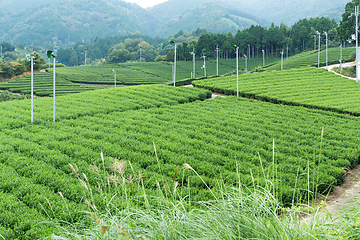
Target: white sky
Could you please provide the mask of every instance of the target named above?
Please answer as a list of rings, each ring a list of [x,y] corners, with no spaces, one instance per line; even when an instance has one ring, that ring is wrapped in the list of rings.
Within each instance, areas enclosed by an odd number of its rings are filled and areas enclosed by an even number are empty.
[[[158,4],[168,1],[169,0],[125,0],[123,1],[135,3],[144,8],[151,7]]]

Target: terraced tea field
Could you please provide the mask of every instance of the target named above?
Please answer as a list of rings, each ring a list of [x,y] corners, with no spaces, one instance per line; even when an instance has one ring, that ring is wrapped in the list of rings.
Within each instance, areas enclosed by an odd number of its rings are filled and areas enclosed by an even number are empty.
[[[240,172],[242,183],[249,187],[256,185],[267,187],[285,206],[314,197],[314,192],[327,193],[335,185],[341,183],[345,175],[345,169],[357,165],[359,157],[359,121],[357,117],[336,113],[293,106],[286,106],[234,97],[209,99],[211,92],[200,88],[177,88],[161,85],[145,85],[125,88],[113,88],[58,97],[57,122],[52,122],[52,98],[35,99],[34,125],[30,124],[30,100],[0,103],[0,163],[0,235],[9,240],[19,236],[23,239],[32,239],[46,236],[57,231],[56,224],[43,223],[63,222],[90,225],[96,223],[87,218],[82,222],[83,211],[106,210],[105,199],[110,200],[117,208],[146,207],[146,201],[156,201],[156,199],[144,199],[144,190],[147,195],[169,194],[168,187],[176,183],[176,198],[181,199],[187,196],[189,201],[212,199],[220,194],[219,181],[232,185],[236,183]],[[191,171],[182,168],[186,162],[197,171],[201,179]],[[99,183],[107,189],[98,189]],[[105,157],[103,161],[100,156],[101,151]],[[120,173],[119,165],[125,166]],[[206,186],[212,188],[214,195]]]
[[[283,70],[287,70],[295,68],[308,67],[318,67],[318,53],[317,49],[312,51],[305,52],[289,57],[288,61],[284,56],[283,65]],[[334,64],[338,64],[340,59],[340,47],[334,48],[328,48],[328,65]],[[356,60],[350,56],[355,52],[355,48],[342,48],[343,56],[342,62],[348,62]],[[320,55],[320,66],[326,66],[326,50],[321,50]],[[266,70],[281,70],[281,61],[276,62],[278,63],[266,68]]]
[[[278,71],[267,73],[245,74],[239,76],[239,95],[250,98],[254,98],[259,100],[292,105],[297,105],[334,111],[344,113],[349,113],[360,116],[360,107],[359,103],[360,99],[359,90],[359,85],[354,81],[334,74],[324,69],[310,68],[297,69]],[[228,95],[236,95],[237,88],[236,81],[236,76],[228,76],[219,78],[194,81],[193,84],[198,87],[202,87],[216,92]]]

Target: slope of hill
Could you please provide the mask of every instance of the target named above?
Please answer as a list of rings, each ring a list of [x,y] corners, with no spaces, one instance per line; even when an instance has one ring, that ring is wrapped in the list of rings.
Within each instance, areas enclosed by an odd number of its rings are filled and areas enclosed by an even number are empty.
[[[98,0],[90,2],[83,0],[74,1],[68,0],[61,1],[57,0],[33,9],[25,10],[18,12],[5,12],[2,18],[0,16],[0,35],[2,40],[10,40],[15,43],[19,41],[25,45],[33,44],[47,47],[49,43],[60,46],[66,45],[83,40],[88,42],[93,41],[96,36],[123,35],[139,31],[150,36],[158,27],[156,18],[152,16],[149,12],[137,5],[115,0],[106,1]]]
[[[283,22],[289,26],[300,19],[312,17],[323,14],[340,19],[343,6],[349,0],[275,0],[271,1],[263,0],[254,0],[250,2],[243,0],[199,0],[195,1],[187,0],[171,0],[148,9],[144,9],[135,4],[129,3],[119,0],[92,0],[91,2],[84,0],[73,1],[69,0],[34,1],[14,0],[0,0],[0,41],[12,41],[15,45],[18,41],[24,45],[33,44],[47,48],[49,44],[56,46],[67,46],[79,41],[91,42],[98,36],[126,35],[139,31],[144,35],[166,37],[177,32],[181,29],[187,33],[201,27],[213,32],[232,32],[249,27],[253,24],[267,26],[272,22],[276,24]]]
[[[273,22],[277,24],[283,22],[287,25],[291,25],[300,19],[313,17],[321,15],[321,13],[329,11],[335,8],[340,8],[344,12],[344,7],[348,0],[274,0],[270,1],[266,0],[254,0],[250,1],[242,0],[224,0],[220,1],[210,0],[199,0],[195,1],[187,0],[170,0],[149,9],[153,14],[161,17],[161,19],[168,19],[192,10],[210,3],[216,3],[220,4],[228,9],[235,9],[257,17],[260,19],[264,19],[268,22]],[[337,12],[331,16],[341,18],[341,13]]]
[[[195,30],[200,26],[203,28],[215,33],[222,33],[226,31],[236,32],[239,28],[240,30],[250,27],[252,25],[262,25],[267,24],[264,20],[260,20],[255,18],[255,17],[233,9],[227,9],[220,4],[213,3],[209,3],[202,6],[200,6],[190,11],[186,11],[182,14],[174,17],[169,20],[157,31],[158,35],[163,36],[168,36],[176,33],[181,29],[186,32],[191,32]]]

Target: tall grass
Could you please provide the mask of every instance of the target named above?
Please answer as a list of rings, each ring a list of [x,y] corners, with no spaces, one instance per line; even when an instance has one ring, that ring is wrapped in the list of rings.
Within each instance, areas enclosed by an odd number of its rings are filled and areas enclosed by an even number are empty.
[[[178,170],[176,169],[172,182],[157,184],[158,188],[156,194],[148,195],[141,177],[136,181],[131,181],[136,174],[130,162],[120,162],[116,159],[112,159],[110,174],[105,171],[106,164],[102,154],[102,166],[96,166],[98,188],[113,197],[103,197],[100,202],[95,199],[88,180],[84,174],[77,174],[76,176],[87,191],[85,201],[89,207],[88,218],[75,224],[59,225],[61,234],[57,236],[53,235],[50,239],[290,239],[360,239],[360,204],[356,203],[353,210],[343,215],[343,221],[333,222],[326,218],[322,212],[324,204],[318,207],[314,201],[310,207],[310,196],[316,199],[316,190],[319,179],[313,179],[310,185],[310,160],[307,164],[307,176],[308,182],[307,197],[308,205],[300,204],[296,202],[303,200],[295,187],[293,195],[293,205],[285,208],[281,202],[281,181],[277,179],[278,175],[275,154],[275,141],[273,141],[273,157],[272,165],[266,170],[259,155],[260,164],[262,168],[262,176],[265,180],[265,186],[259,186],[259,180],[252,177],[253,184],[251,187],[243,185],[242,178],[237,165],[236,170],[238,181],[236,185],[228,186],[219,180],[216,188],[210,189],[195,170],[188,164],[184,164],[182,171],[190,171],[200,178],[213,196],[215,200],[203,201],[192,201],[190,193],[190,180],[182,188],[189,188],[189,194],[182,198],[177,190],[179,184],[175,180]],[[322,129],[318,161],[321,161],[321,151],[324,129]],[[125,165],[130,165],[132,175],[125,176]],[[156,156],[160,172],[162,171],[160,162]],[[126,203],[119,206],[119,200]],[[106,207],[98,209],[97,204]],[[295,199],[298,194],[301,199]],[[155,143],[153,148],[156,154]]]

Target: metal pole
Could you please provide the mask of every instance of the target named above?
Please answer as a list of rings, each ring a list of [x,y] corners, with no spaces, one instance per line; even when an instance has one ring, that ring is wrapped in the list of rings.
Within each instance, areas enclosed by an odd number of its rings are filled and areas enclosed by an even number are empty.
[[[281,70],[283,70],[283,55],[284,53],[282,48],[281,57]]]
[[[173,74],[174,88],[176,85],[175,86],[176,79],[176,65],[177,51],[177,45],[175,42],[175,48],[174,63],[174,74]]]
[[[31,58],[31,124],[33,124],[33,62],[34,56],[29,57]]]
[[[239,73],[238,60],[239,56],[238,55],[239,51],[239,47],[236,47],[236,64],[237,80],[237,97],[239,97],[239,75],[238,77]]]
[[[193,46],[193,52],[190,52],[191,55],[192,53],[193,59],[193,67],[192,78],[195,78],[195,54],[196,56],[195,51]]]
[[[263,67],[265,67],[265,52],[266,51],[262,50],[263,56]]]
[[[172,79],[174,75],[174,66],[173,62],[171,62],[172,70]]]
[[[217,76],[219,76],[218,69],[219,71],[219,63],[218,65],[219,61],[219,50],[220,50],[218,46],[218,44],[216,49],[217,55]]]
[[[203,67],[204,71],[204,75],[206,78],[206,60],[205,62],[206,57],[204,53],[202,58],[204,59],[204,63]]]
[[[53,69],[53,122],[55,122],[55,69],[56,59],[54,56]]]
[[[320,34],[321,36],[320,32],[317,31],[318,36],[319,35],[318,50],[318,68],[320,68]]]
[[[356,23],[356,82],[358,82],[358,76],[359,72],[358,67],[359,66],[358,59],[358,31],[359,27],[358,22],[359,10],[359,6],[355,6]]]
[[[245,61],[245,71],[247,74],[247,57],[244,53]]]
[[[342,73],[342,44],[340,44],[340,76]]]
[[[328,70],[328,36],[327,32],[324,32],[324,33],[326,37],[326,70]]]

